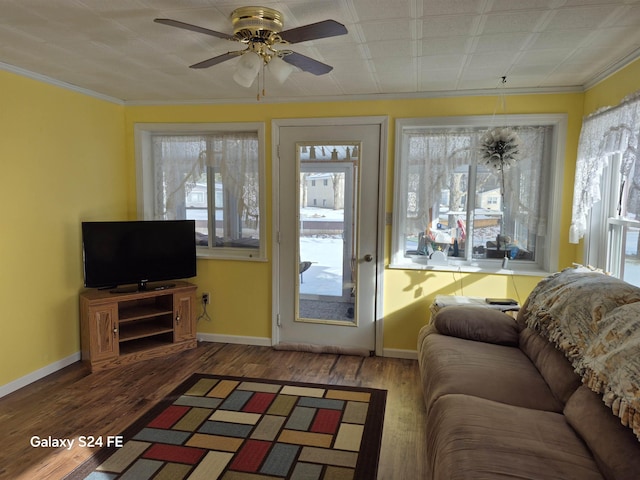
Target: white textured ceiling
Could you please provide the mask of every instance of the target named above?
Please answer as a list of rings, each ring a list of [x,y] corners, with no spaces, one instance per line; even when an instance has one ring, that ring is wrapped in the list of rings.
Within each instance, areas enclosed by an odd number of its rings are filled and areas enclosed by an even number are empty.
[[[290,0],[284,1],[258,0],[258,4],[278,10],[284,15],[285,30],[331,18],[347,26],[348,35],[293,45],[291,49],[334,66],[334,71],[321,77],[296,70],[282,86],[267,78],[266,92],[269,99],[290,99],[377,95],[463,95],[470,92],[500,88],[527,91],[547,91],[580,90],[640,56],[640,0]],[[235,8],[257,3],[241,0],[0,0],[0,59],[5,69],[30,72],[126,102],[165,102],[238,101],[255,98],[256,89],[240,87],[231,79],[237,58],[204,70],[192,70],[187,66],[228,51],[243,49],[241,44],[152,22],[155,17],[170,18],[231,34],[230,14]],[[507,76],[507,84],[500,85],[500,77]]]

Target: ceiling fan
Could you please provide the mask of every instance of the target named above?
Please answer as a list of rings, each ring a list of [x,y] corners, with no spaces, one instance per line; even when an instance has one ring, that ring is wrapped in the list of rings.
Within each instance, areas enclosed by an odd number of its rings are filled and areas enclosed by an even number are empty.
[[[333,67],[309,57],[285,48],[281,50],[281,46],[346,34],[347,30],[345,26],[333,20],[327,20],[283,31],[283,17],[281,13],[273,9],[265,7],[242,7],[232,11],[231,18],[234,34],[230,35],[176,20],[156,17],[155,22],[213,36],[222,39],[239,42],[246,45],[245,49],[226,53],[191,65],[190,68],[198,69],[207,68],[237,57],[242,57],[233,79],[242,86],[249,87],[258,75],[260,68],[265,65],[278,81],[283,82],[293,70],[292,66],[316,75],[322,75],[331,71]]]

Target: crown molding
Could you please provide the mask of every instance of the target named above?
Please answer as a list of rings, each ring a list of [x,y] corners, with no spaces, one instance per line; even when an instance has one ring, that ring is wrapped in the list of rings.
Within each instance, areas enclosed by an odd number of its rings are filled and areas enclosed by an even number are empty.
[[[553,94],[574,93],[584,93],[584,86],[570,86],[565,87],[517,88],[500,90],[498,93],[495,88],[489,89],[465,90],[432,91],[426,92],[394,93],[365,94],[355,95],[290,97],[262,97],[259,101],[254,98],[212,99],[200,99],[184,101],[125,101],[124,104],[128,106],[151,106],[174,105],[214,105],[237,104],[253,104],[257,105],[264,104],[336,102],[363,101],[381,101],[396,100],[482,96],[511,95]]]
[[[107,95],[103,94],[62,81],[12,65],[6,63],[0,62],[0,70],[6,71],[12,73],[48,84],[105,101],[121,105],[126,105],[123,100]]]
[[[584,86],[585,91],[590,89],[608,78],[640,58],[640,47],[632,53],[613,63],[598,75],[587,82]]]

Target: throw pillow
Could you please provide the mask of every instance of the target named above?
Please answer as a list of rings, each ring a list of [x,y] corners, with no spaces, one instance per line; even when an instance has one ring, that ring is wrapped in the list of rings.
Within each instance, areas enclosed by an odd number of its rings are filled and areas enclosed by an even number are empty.
[[[434,324],[439,333],[465,339],[502,345],[517,346],[519,341],[519,328],[515,319],[501,311],[481,306],[447,306],[438,311],[435,317]]]

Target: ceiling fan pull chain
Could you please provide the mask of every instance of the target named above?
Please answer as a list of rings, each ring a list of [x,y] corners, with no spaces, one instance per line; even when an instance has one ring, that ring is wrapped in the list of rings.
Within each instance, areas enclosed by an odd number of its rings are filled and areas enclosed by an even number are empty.
[[[265,63],[263,63],[262,66],[262,97],[264,98],[266,95],[266,82],[265,67]]]
[[[264,69],[264,63],[262,66],[262,71],[258,73],[256,81],[257,89],[257,101],[261,101],[261,89],[262,91],[262,97],[266,96],[265,95],[265,89],[264,84],[265,80]],[[261,88],[261,84],[262,82],[262,86]]]

